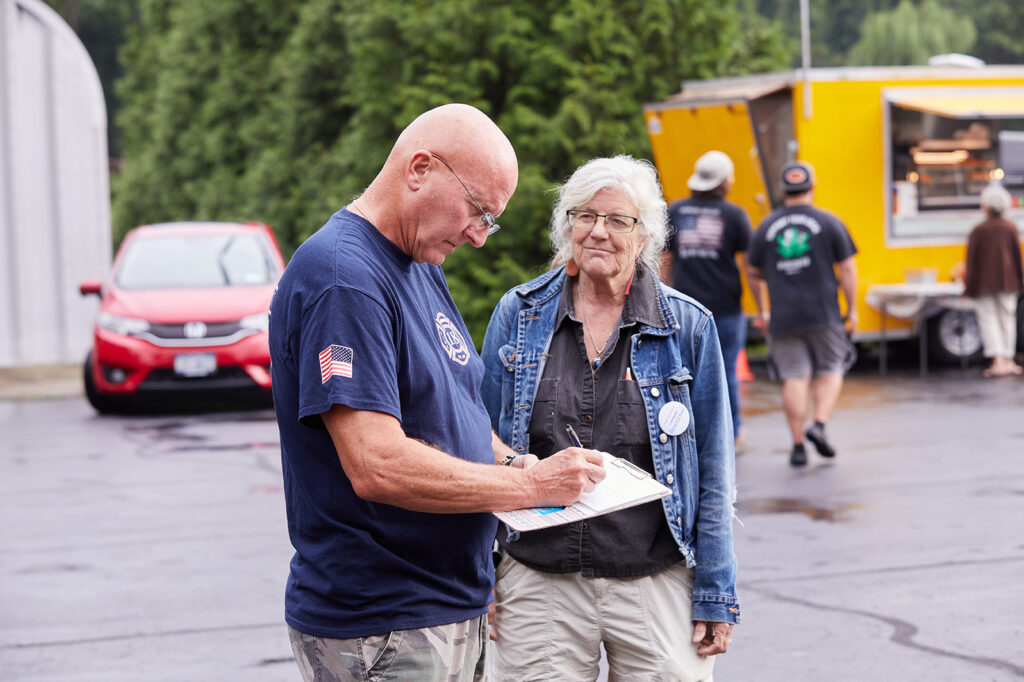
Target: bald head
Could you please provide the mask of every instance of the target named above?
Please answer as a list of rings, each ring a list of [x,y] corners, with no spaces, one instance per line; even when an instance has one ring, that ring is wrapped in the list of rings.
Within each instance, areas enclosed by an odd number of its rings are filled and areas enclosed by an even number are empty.
[[[480,217],[485,212],[496,217],[503,212],[518,183],[518,165],[513,146],[494,122],[479,110],[469,105],[452,103],[429,110],[412,121],[399,136],[382,169],[363,195],[354,200],[356,210],[367,216],[380,232],[418,262],[441,263],[446,255],[462,244],[483,246],[488,232]]]
[[[472,177],[473,184],[486,184],[507,192],[510,197],[518,182],[518,168],[516,155],[510,142],[493,121],[477,108],[465,104],[451,103],[434,108],[422,114],[406,127],[397,140],[383,170],[386,175],[393,169],[401,174],[407,159],[421,149],[440,155],[462,174]]]

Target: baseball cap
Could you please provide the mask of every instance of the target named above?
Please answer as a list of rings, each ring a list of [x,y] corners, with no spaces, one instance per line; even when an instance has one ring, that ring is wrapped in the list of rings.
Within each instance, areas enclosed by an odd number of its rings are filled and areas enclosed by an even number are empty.
[[[799,194],[807,191],[813,188],[814,184],[814,172],[813,168],[809,163],[798,161],[791,161],[784,165],[782,171],[782,183],[783,191],[787,194]]]
[[[687,181],[687,186],[693,191],[710,191],[722,184],[734,171],[734,166],[730,158],[724,153],[720,151],[709,151],[701,156],[695,163],[694,172]]]

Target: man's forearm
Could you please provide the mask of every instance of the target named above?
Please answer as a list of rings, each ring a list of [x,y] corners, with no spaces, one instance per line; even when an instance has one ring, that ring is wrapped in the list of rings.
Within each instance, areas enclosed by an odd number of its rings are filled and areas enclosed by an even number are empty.
[[[760,269],[753,267],[748,264],[746,270],[748,283],[757,308],[759,313],[764,313],[767,309],[766,284],[764,280]]]
[[[557,453],[540,465],[527,469],[515,467],[500,467],[463,460],[422,442],[407,437],[395,417],[377,412],[356,410],[336,405],[322,416],[334,443],[342,466],[357,495],[367,500],[430,513],[465,513],[499,511],[535,506],[565,505],[575,501],[587,485],[603,478],[600,453],[575,448],[573,453]]]
[[[855,310],[856,306],[857,276],[857,272],[856,267],[851,257],[841,263],[839,267],[840,285],[846,300],[847,307],[847,311]]]

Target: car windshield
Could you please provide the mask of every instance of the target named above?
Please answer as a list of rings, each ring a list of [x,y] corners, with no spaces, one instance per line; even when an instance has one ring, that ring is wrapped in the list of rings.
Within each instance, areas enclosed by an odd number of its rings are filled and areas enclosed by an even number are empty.
[[[267,243],[261,235],[222,232],[210,233],[158,235],[132,241],[123,257],[116,277],[117,285],[125,289],[159,289],[262,285],[272,283],[278,274],[276,266],[269,256]]]

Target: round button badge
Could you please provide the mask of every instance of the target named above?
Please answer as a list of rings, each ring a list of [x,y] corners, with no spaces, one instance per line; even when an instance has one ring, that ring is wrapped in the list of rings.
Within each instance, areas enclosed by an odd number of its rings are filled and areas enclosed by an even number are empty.
[[[673,401],[665,404],[659,411],[658,419],[660,428],[666,433],[672,436],[676,436],[681,434],[687,429],[689,422],[689,412],[681,402]]]

